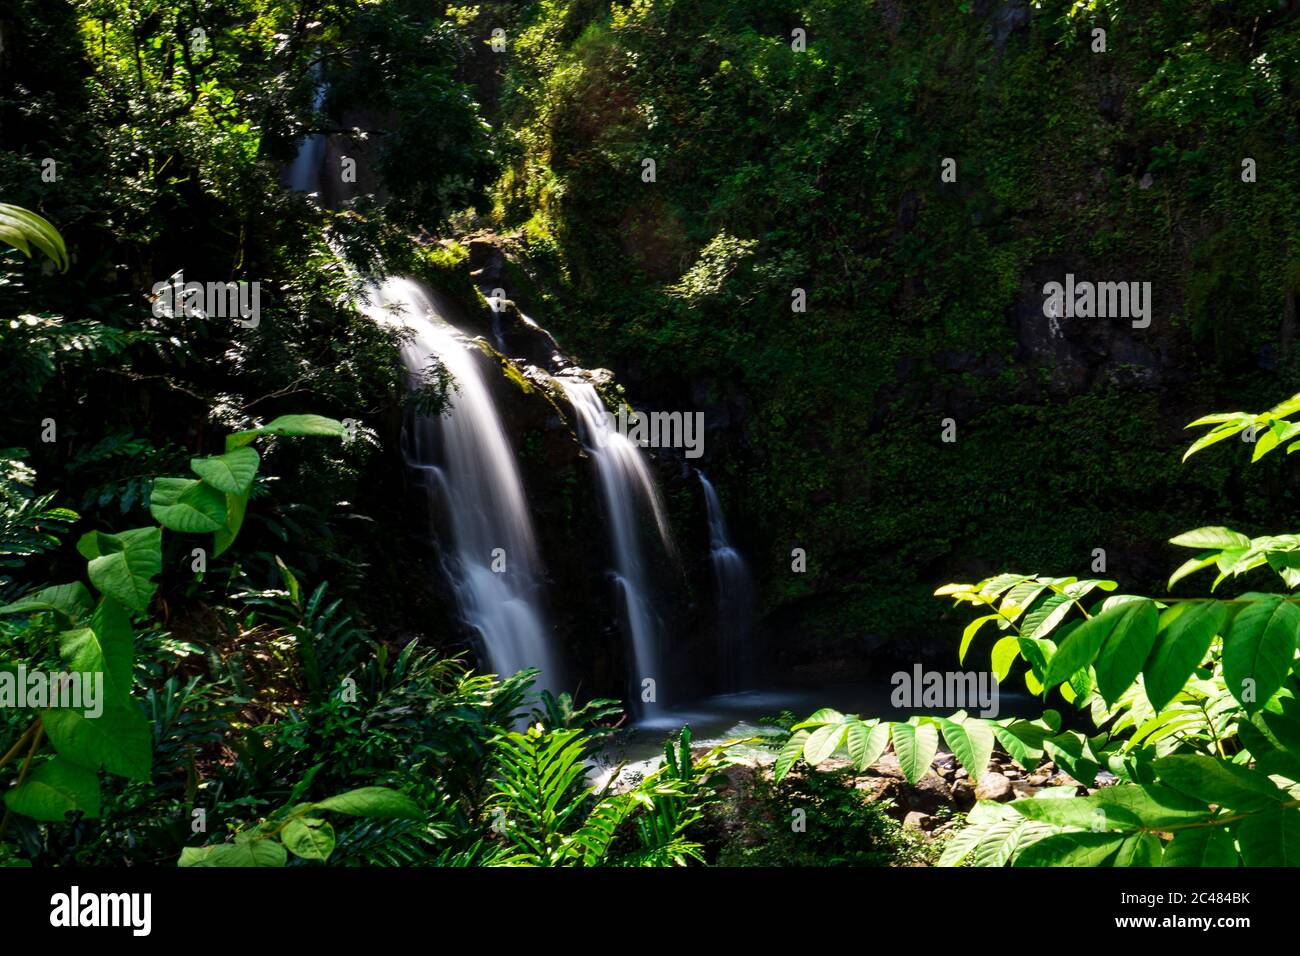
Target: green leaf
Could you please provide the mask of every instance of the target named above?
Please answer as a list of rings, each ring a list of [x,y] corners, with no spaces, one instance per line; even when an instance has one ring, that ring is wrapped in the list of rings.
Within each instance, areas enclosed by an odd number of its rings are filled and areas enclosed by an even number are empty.
[[[822,725],[811,733],[804,748],[804,760],[814,766],[818,765],[831,757],[841,744],[848,729],[846,725],[842,723]]]
[[[917,725],[906,723],[897,723],[892,726],[891,733],[894,748],[904,774],[909,783],[914,784],[921,779],[930,768],[938,749],[938,731],[932,724],[924,723]]]
[[[1191,574],[1215,564],[1220,556],[1220,551],[1211,551],[1185,562],[1172,574],[1167,583],[1167,588],[1171,590],[1178,581]]]
[[[219,556],[229,548],[239,533],[245,516],[249,497],[226,494],[227,525],[215,533],[213,558]]]
[[[314,808],[374,819],[422,819],[424,815],[419,806],[413,800],[397,791],[381,787],[366,787],[347,792],[313,804]]]
[[[1121,808],[1136,817],[1146,829],[1155,829],[1207,820],[1213,814],[1205,804],[1168,787],[1157,784],[1120,784],[1115,786],[1102,788],[1086,799],[1104,808]]]
[[[1253,422],[1253,416],[1243,415],[1232,420],[1224,422],[1196,440],[1188,449],[1183,456],[1184,462],[1194,454],[1204,448],[1237,435]]]
[[[1154,761],[1153,769],[1162,783],[1204,802],[1216,804],[1240,812],[1247,812],[1287,799],[1287,794],[1276,786],[1262,773],[1208,756],[1196,754],[1176,754]]]
[[[1095,832],[1116,831],[1132,832],[1142,829],[1141,821],[1126,808],[1116,805],[1103,805],[1090,798],[1078,797],[1054,797],[1046,798],[1014,800],[1009,805],[1028,819],[1057,826],[1077,827]]]
[[[248,841],[194,848],[184,848],[178,864],[183,867],[283,867],[289,858],[286,849],[279,843],[271,839],[259,839]]]
[[[1139,599],[1117,604],[1081,624],[1067,636],[1048,663],[1045,685],[1050,687],[1070,679],[1075,673],[1091,664],[1105,645],[1116,640],[1115,650],[1108,655],[1107,665],[1110,669],[1107,686],[1111,688],[1133,664],[1137,654],[1131,651],[1121,653],[1122,645],[1131,640],[1137,650],[1144,646],[1148,649],[1154,640],[1157,618],[1154,603],[1147,599]],[[1143,661],[1138,661],[1132,676],[1136,675]]]
[[[64,615],[74,621],[93,606],[93,599],[88,589],[80,581],[68,584],[51,586],[31,593],[17,601],[0,608],[0,614],[29,613],[39,611],[55,611]]]
[[[1155,867],[1161,865],[1162,849],[1160,840],[1152,833],[1143,832],[1129,835],[1120,847],[1112,863],[1116,867]]]
[[[285,826],[280,835],[284,846],[293,854],[304,859],[327,860],[335,845],[335,835],[332,825],[324,819],[309,817],[297,817],[290,820]]]
[[[969,717],[959,721],[952,719],[941,719],[940,724],[944,739],[953,753],[967,771],[971,780],[977,780],[986,769],[994,748],[994,728],[987,720]]]
[[[1236,838],[1244,865],[1252,867],[1291,867],[1300,866],[1300,810],[1295,808],[1271,807],[1264,811],[1250,816],[1232,826],[1232,834]]]
[[[132,699],[124,703],[109,700],[98,717],[87,717],[83,711],[66,708],[42,710],[42,721],[51,742],[59,754],[84,767],[93,770],[103,767],[108,772],[133,779],[148,780],[150,775],[153,743],[152,726]]]
[[[0,203],[0,241],[19,250],[30,258],[32,245],[46,254],[61,272],[66,272],[70,264],[64,241],[57,229],[47,220],[37,214],[18,206]]]
[[[806,730],[798,730],[793,733],[783,746],[774,765],[774,781],[779,782],[786,776],[793,765],[801,756],[810,733]]]
[[[793,726],[792,730],[812,729],[829,724],[838,724],[844,722],[845,716],[840,712],[831,708],[821,708],[805,720]]]
[[[1086,786],[1093,786],[1100,766],[1090,757],[1085,748],[1085,741],[1077,734],[1069,732],[1044,740],[1044,754],[1076,780]]]
[[[890,723],[884,722],[869,726],[861,721],[855,720],[849,724],[846,740],[847,749],[856,769],[860,771],[865,770],[877,761],[888,745],[890,733]]]
[[[1163,614],[1154,650],[1143,669],[1144,689],[1151,706],[1159,713],[1181,691],[1194,670],[1204,660],[1214,637],[1223,626],[1226,615],[1224,606],[1216,601],[1179,605]]]
[[[1234,867],[1238,865],[1238,856],[1233,838],[1226,832],[1224,827],[1213,827],[1191,828],[1177,831],[1172,841],[1166,845],[1161,865],[1165,867]]]
[[[1223,673],[1228,689],[1248,713],[1253,713],[1270,700],[1282,685],[1292,667],[1296,649],[1297,634],[1300,630],[1300,608],[1276,596],[1248,603],[1234,618],[1224,639],[1223,658]]]
[[[1004,682],[1009,674],[1012,666],[1020,654],[1020,644],[1022,639],[1015,636],[1005,636],[995,644],[991,654],[991,663],[992,669],[999,683]]]
[[[1247,536],[1224,527],[1215,526],[1201,528],[1186,532],[1170,539],[1170,543],[1181,546],[1202,549],[1229,550],[1249,548],[1251,542]]]
[[[170,530],[185,533],[201,533],[214,532],[224,527],[227,519],[225,494],[203,481],[183,478],[157,478],[153,485],[150,504],[150,510],[153,517]]]
[[[161,529],[153,527],[128,530],[115,535],[95,533],[94,544],[100,554],[89,561],[88,572],[90,580],[99,591],[114,598],[127,608],[142,612],[146,610],[156,588],[151,579],[161,571]]]
[[[1134,682],[1147,660],[1155,643],[1158,625],[1158,613],[1153,601],[1144,599],[1116,606],[1115,624],[1096,658],[1095,669],[1098,689],[1106,703],[1112,706]]]
[[[81,811],[86,818],[97,818],[100,814],[100,788],[97,776],[93,771],[77,765],[61,756],[57,756],[37,768],[24,783],[4,793],[4,803],[9,810],[41,822],[63,822],[68,812]]]
[[[968,624],[964,630],[959,651],[959,663],[964,663],[964,659],[970,645],[980,628],[988,621],[1001,619],[999,614],[994,613],[977,618]]]
[[[220,456],[191,459],[191,468],[207,484],[221,492],[237,496],[245,496],[249,493],[259,467],[260,457],[255,449],[249,447],[234,449]]]
[[[1053,834],[1031,845],[1018,854],[1013,865],[1017,867],[1068,866],[1081,867],[1095,867],[1108,865],[1127,839],[1122,833],[1071,833]]]
[[[1045,598],[1038,606],[1026,614],[1022,626],[1021,636],[1027,638],[1044,638],[1064,619],[1074,605],[1073,601],[1068,595],[1053,593]]]
[[[269,434],[283,436],[316,436],[344,438],[348,432],[341,422],[322,416],[310,414],[300,414],[282,416],[259,428],[232,434],[226,437],[226,452],[247,446],[259,436]]]

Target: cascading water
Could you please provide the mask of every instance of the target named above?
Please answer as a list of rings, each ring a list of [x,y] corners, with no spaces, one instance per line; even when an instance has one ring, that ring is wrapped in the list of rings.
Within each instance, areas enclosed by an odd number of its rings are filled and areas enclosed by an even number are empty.
[[[660,493],[641,449],[615,428],[605,406],[592,384],[566,379],[557,379],[577,412],[580,437],[596,466],[607,517],[614,562],[614,579],[621,597],[625,631],[631,643],[635,695],[633,699],[640,707],[641,716],[648,716],[656,710],[655,702],[642,700],[642,681],[649,677],[655,681],[656,695],[662,682],[659,623],[652,601],[649,561],[638,520],[638,506],[649,507],[664,547],[671,552],[669,529]]]
[[[447,532],[440,551],[464,621],[479,633],[491,670],[505,676],[530,666],[541,670],[538,686],[556,691],[562,686],[562,674],[543,609],[541,569],[532,524],[515,458],[471,346],[443,319],[430,291],[412,280],[392,278],[370,291],[369,315],[383,324],[409,328],[414,334],[402,347],[403,360],[413,384],[420,384],[433,357],[455,380],[446,410],[438,416],[420,414],[409,420],[403,436],[407,462],[429,493],[435,513],[446,515]]]
[[[321,168],[327,144],[327,135],[317,132],[308,134],[301,142],[293,163],[284,176],[283,182],[295,192],[319,193],[321,181]],[[313,101],[314,114],[319,114],[324,104],[327,88],[321,79],[319,63],[313,69],[313,76],[316,84]]]
[[[725,518],[717,492],[703,472],[696,471],[704,493],[710,537],[710,556],[713,567],[717,600],[717,628],[721,653],[721,676],[724,689],[733,691],[744,688],[751,677],[752,660],[748,640],[753,622],[754,590],[753,578],[743,558],[731,543]]]

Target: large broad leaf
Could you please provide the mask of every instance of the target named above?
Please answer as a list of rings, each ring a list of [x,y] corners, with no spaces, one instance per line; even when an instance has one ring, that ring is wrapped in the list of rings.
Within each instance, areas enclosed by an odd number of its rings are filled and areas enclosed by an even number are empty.
[[[397,791],[380,787],[365,787],[335,796],[314,804],[314,808],[374,819],[422,819],[423,813],[414,801]]]
[[[11,604],[0,607],[0,615],[6,614],[29,613],[40,611],[56,611],[74,622],[94,605],[93,599],[88,589],[80,582],[51,586],[31,593]]]
[[[1130,688],[1145,664],[1155,643],[1158,625],[1158,613],[1153,601],[1142,600],[1119,605],[1115,610],[1117,614],[1114,627],[1101,648],[1094,665],[1098,690],[1107,704],[1112,706]]]
[[[259,839],[205,847],[183,849],[178,864],[183,867],[277,867],[284,866],[289,855],[281,844],[271,839]]]
[[[308,817],[296,817],[286,824],[280,835],[284,846],[293,854],[304,859],[327,860],[335,845],[335,835],[332,825],[324,819]]]
[[[89,562],[88,571],[91,582],[102,593],[114,598],[127,608],[142,612],[146,610],[156,588],[152,578],[161,571],[161,528],[154,527],[128,530],[115,535],[93,532],[82,539],[77,547],[97,551]]]
[[[1026,638],[1044,638],[1064,619],[1074,605],[1073,599],[1064,594],[1054,593],[1049,595],[1035,608],[1026,614],[1022,626],[1021,635]]]
[[[1184,825],[1210,819],[1212,815],[1210,809],[1203,803],[1168,787],[1157,784],[1122,784],[1103,788],[1086,799],[1099,806],[1107,808],[1121,808],[1138,818],[1144,827],[1150,829]]]
[[[1014,636],[1006,636],[999,640],[994,646],[991,653],[991,668],[999,683],[1005,682],[1015,661],[1020,656],[1020,644],[1025,640]]]
[[[1153,768],[1162,783],[1199,800],[1242,812],[1256,810],[1269,804],[1284,802],[1288,796],[1265,775],[1257,771],[1208,756],[1193,754],[1176,754],[1154,761]]]
[[[134,779],[148,780],[150,774],[152,755],[152,726],[133,700],[125,704],[109,700],[98,717],[87,717],[83,711],[67,708],[42,710],[42,722],[53,745],[60,754],[88,769],[103,768],[109,772]]]
[[[927,723],[917,725],[906,723],[895,723],[891,730],[891,739],[902,770],[909,783],[915,784],[930,768],[938,749],[938,732],[934,725]]]
[[[1060,713],[1048,708],[1040,719],[1033,721],[1018,719],[995,724],[992,729],[997,738],[1016,761],[1025,769],[1034,769],[1042,759],[1045,740],[1059,731],[1061,724]]]
[[[226,495],[204,481],[182,478],[159,478],[154,481],[150,503],[150,510],[153,517],[170,530],[185,533],[200,533],[215,532],[226,525]]]
[[[786,776],[793,765],[803,755],[804,747],[810,734],[809,730],[799,730],[794,732],[783,746],[777,757],[773,770],[774,780],[778,783]]]
[[[1187,532],[1170,539],[1170,543],[1181,546],[1203,549],[1230,550],[1243,549],[1250,547],[1250,539],[1245,535],[1223,527],[1205,527]]]
[[[0,203],[0,241],[19,250],[31,258],[33,246],[45,253],[61,271],[66,272],[70,264],[64,241],[55,227],[41,216],[21,207]]]
[[[204,482],[221,492],[241,496],[248,494],[258,470],[260,458],[256,450],[250,447],[243,447],[227,452],[221,456],[191,459],[191,469],[202,478]]]
[[[246,513],[248,499],[246,495],[242,496],[227,494],[226,499],[227,519],[226,526],[215,533],[213,557],[219,556],[228,549],[238,535]]]
[[[1046,798],[1014,800],[1009,805],[1028,819],[1063,827],[1077,827],[1096,832],[1116,831],[1131,832],[1142,829],[1141,821],[1132,813],[1119,805],[1103,805],[1089,798],[1073,797]]]
[[[92,628],[79,628],[62,632],[59,636],[60,654],[68,664],[69,671],[82,675],[83,680],[93,679],[99,674],[103,675],[105,699],[120,702],[129,698],[131,682],[132,648],[129,642],[124,645],[119,641],[110,641],[106,644]]]
[[[1111,863],[1115,867],[1155,867],[1161,865],[1162,849],[1160,840],[1152,833],[1143,832],[1129,835],[1120,847]]]
[[[888,745],[890,734],[890,723],[883,722],[870,726],[858,719],[849,723],[845,744],[856,769],[860,771],[865,770],[877,761]]]
[[[959,649],[959,663],[964,663],[964,659],[971,643],[978,632],[984,624],[990,621],[1003,619],[1000,614],[995,613],[976,618],[968,624],[964,630]]]
[[[1291,867],[1300,866],[1300,808],[1271,807],[1264,811],[1250,816],[1232,826],[1232,832],[1238,843],[1243,861],[1247,866],[1276,867]]]
[[[1222,826],[1183,829],[1175,832],[1172,842],[1166,846],[1161,865],[1165,867],[1236,867],[1239,861],[1234,841]]]
[[[1171,590],[1177,582],[1191,574],[1217,563],[1220,552],[1211,550],[1185,562],[1176,569],[1170,577],[1166,586]]]
[[[940,724],[944,739],[949,747],[973,780],[977,780],[986,769],[994,748],[994,734],[993,725],[982,719],[968,717],[959,721],[954,719],[941,719]]]
[[[1194,670],[1204,660],[1213,639],[1223,625],[1225,614],[1224,606],[1215,600],[1205,603],[1183,604],[1173,609],[1163,617],[1154,649],[1143,670],[1144,690],[1151,705],[1158,713],[1181,691]]]
[[[1282,685],[1293,664],[1300,630],[1300,607],[1275,596],[1249,603],[1233,619],[1224,640],[1223,659],[1224,678],[1229,690],[1250,714],[1269,701]]]
[[[100,789],[97,776],[93,771],[77,765],[60,756],[56,756],[36,769],[24,783],[4,793],[4,804],[14,812],[42,822],[63,822],[67,813],[79,811],[87,818],[97,818],[100,813]]]
[[[1094,758],[1086,741],[1077,733],[1067,732],[1044,741],[1044,751],[1047,757],[1076,780],[1086,786],[1094,786],[1097,773],[1101,766]]]
[[[824,724],[812,732],[808,738],[804,750],[804,759],[810,764],[815,766],[830,758],[839,747],[843,741],[848,728],[845,723]]]
[[[1014,862],[1015,867],[1069,866],[1084,867],[1108,866],[1126,840],[1124,834],[1116,833],[1071,832],[1049,836],[1031,845],[1018,854]]]
[[[1267,727],[1260,720],[1261,715],[1257,712],[1250,723],[1239,721],[1237,727],[1239,741],[1253,759],[1256,768],[1266,774],[1283,776],[1289,780],[1300,781],[1300,750],[1280,749],[1272,735],[1262,728]]]
[[[232,434],[226,437],[226,451],[230,451],[247,446],[259,436],[269,434],[283,436],[316,436],[345,438],[348,430],[339,421],[318,415],[306,414],[282,416],[259,428]]]
[[[1070,679],[1077,672],[1093,663],[1104,646],[1115,640],[1107,665],[1110,671],[1107,686],[1111,688],[1133,664],[1136,652],[1121,652],[1128,641],[1139,651],[1143,645],[1149,650],[1154,638],[1158,618],[1153,602],[1147,599],[1139,599],[1117,604],[1091,618],[1073,630],[1061,644],[1049,662],[1045,684],[1050,687]],[[1131,675],[1135,677],[1145,659],[1145,653]]]

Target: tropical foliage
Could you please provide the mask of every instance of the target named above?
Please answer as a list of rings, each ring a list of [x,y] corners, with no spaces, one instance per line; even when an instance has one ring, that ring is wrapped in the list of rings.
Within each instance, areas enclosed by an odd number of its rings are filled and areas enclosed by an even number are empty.
[[[940,861],[953,866],[971,858],[978,865],[1169,866],[1300,865],[1292,836],[1300,833],[1300,662],[1300,609],[1290,591],[1295,587],[1292,535],[1251,538],[1223,527],[1208,527],[1178,535],[1171,543],[1206,550],[1172,575],[1169,588],[1196,569],[1219,568],[1212,590],[1224,581],[1267,566],[1288,589],[1280,593],[1247,591],[1234,598],[1155,598],[1118,594],[1088,602],[1089,593],[1115,590],[1115,582],[1004,573],[978,583],[946,585],[936,593],[984,612],[966,628],[958,654],[962,661],[986,622],[1007,633],[992,645],[990,665],[1001,681],[1018,670],[1031,693],[1046,698],[1054,693],[1095,725],[1094,735],[1062,730],[1062,713],[1047,709],[1039,721],[974,721],[963,714],[948,719],[925,717],[894,725],[822,711],[796,727],[782,755],[779,773],[799,757],[817,765],[843,746],[860,769],[874,763],[890,740],[910,781],[929,771],[940,728],[955,757],[976,777],[984,770],[996,739],[1027,770],[1050,758],[1090,790],[1086,797],[1062,786],[1007,803],[979,802]],[[1261,414],[1207,415],[1188,427],[1215,426],[1191,446],[1187,455],[1248,430],[1257,461],[1300,431],[1289,419],[1300,409],[1299,395]],[[1114,785],[1093,789],[1101,769],[1117,777]]]

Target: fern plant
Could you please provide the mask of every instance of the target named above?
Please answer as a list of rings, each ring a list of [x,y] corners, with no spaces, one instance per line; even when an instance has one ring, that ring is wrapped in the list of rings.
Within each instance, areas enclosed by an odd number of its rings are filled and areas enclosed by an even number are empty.
[[[584,732],[575,729],[551,730],[535,723],[524,731],[505,734],[498,741],[499,767],[494,783],[496,797],[489,806],[495,830],[512,849],[500,862],[511,865],[550,866],[592,866],[612,864],[639,866],[683,865],[704,859],[700,844],[690,838],[690,830],[701,821],[704,809],[714,798],[718,769],[725,760],[725,751],[733,742],[714,748],[697,764],[691,757],[689,729],[665,746],[665,763],[625,793],[613,791],[617,773],[597,792],[585,786],[586,769]],[[631,846],[625,854],[616,854],[616,843],[629,825]]]

